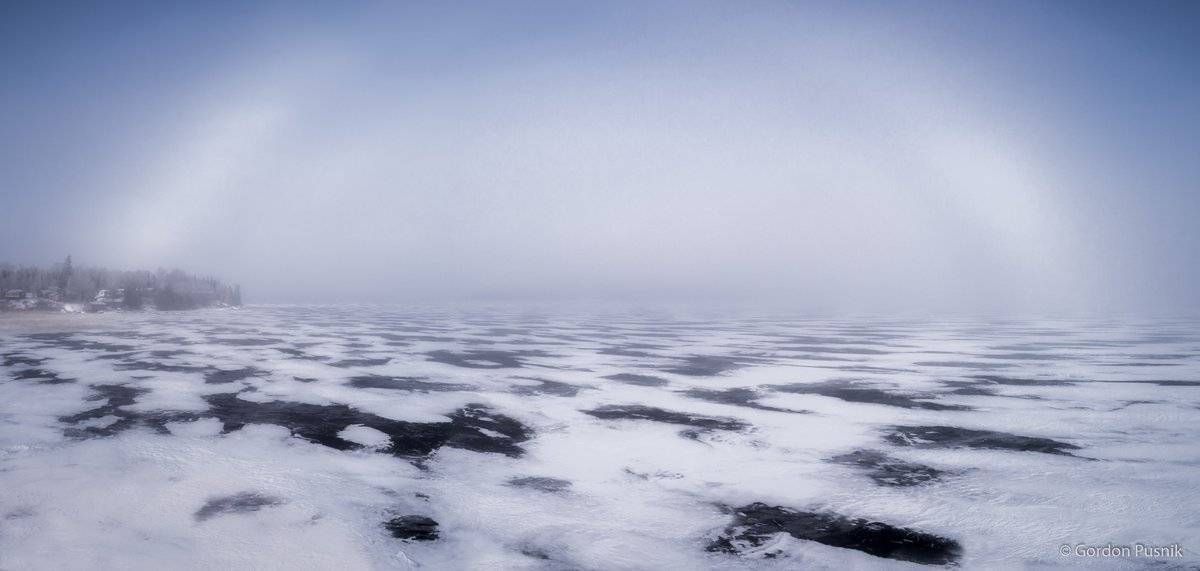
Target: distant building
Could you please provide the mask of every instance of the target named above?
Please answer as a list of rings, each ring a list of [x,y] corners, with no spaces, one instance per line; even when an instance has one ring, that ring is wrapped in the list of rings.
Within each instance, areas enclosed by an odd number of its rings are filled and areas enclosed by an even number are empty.
[[[44,289],[40,292],[40,297],[52,301],[61,301],[61,292],[57,286],[54,286]]]
[[[103,289],[98,291],[92,303],[99,307],[118,306],[124,303],[125,289]]]
[[[11,289],[5,292],[4,299],[12,301],[18,301],[26,298],[27,296],[25,291],[20,289]]]
[[[98,291],[95,297],[95,301],[111,301],[122,298],[124,295],[124,289],[103,289]]]

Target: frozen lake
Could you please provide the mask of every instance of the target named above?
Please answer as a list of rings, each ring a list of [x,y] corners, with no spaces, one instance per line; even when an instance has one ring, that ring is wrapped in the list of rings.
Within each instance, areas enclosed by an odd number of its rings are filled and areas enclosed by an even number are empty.
[[[1159,320],[965,320],[829,319],[663,312],[266,306],[241,310],[31,318],[0,314],[0,569],[309,569],[427,568],[579,569],[886,568],[946,564],[974,567],[1186,568],[1200,562],[1200,322]],[[1091,557],[1059,554],[1062,546],[1182,545],[1183,557]]]

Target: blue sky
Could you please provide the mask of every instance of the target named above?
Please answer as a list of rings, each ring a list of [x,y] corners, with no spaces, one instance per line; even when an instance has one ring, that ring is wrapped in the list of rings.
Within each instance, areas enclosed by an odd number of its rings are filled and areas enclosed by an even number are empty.
[[[448,297],[731,297],[833,309],[1121,310],[1194,308],[1200,285],[1199,92],[1200,6],[1193,2],[523,3],[9,3],[0,6],[0,126],[0,261],[45,264],[71,253],[80,261],[119,267],[179,266],[243,282],[255,300],[403,300]]]

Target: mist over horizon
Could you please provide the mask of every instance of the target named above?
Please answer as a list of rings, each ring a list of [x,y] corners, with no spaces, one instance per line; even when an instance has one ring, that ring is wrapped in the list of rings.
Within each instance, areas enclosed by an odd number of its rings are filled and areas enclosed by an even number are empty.
[[[268,2],[245,5],[117,2],[79,10],[14,2],[0,8],[5,81],[0,90],[4,153],[0,153],[0,262],[45,266],[72,254],[77,263],[121,269],[178,268],[243,285],[248,303],[587,300],[767,304],[815,311],[1082,312],[1195,312],[1200,284],[1200,191],[1197,40],[1189,25],[1200,13],[1193,3],[818,4],[618,3],[416,4],[358,3],[353,8]]]

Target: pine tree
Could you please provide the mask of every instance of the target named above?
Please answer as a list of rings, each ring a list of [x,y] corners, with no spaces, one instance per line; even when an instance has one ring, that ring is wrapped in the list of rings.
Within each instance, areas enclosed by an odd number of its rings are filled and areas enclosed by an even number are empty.
[[[58,284],[60,298],[65,302],[67,299],[67,289],[73,272],[72,261],[72,257],[68,253],[62,271],[59,277]]]

